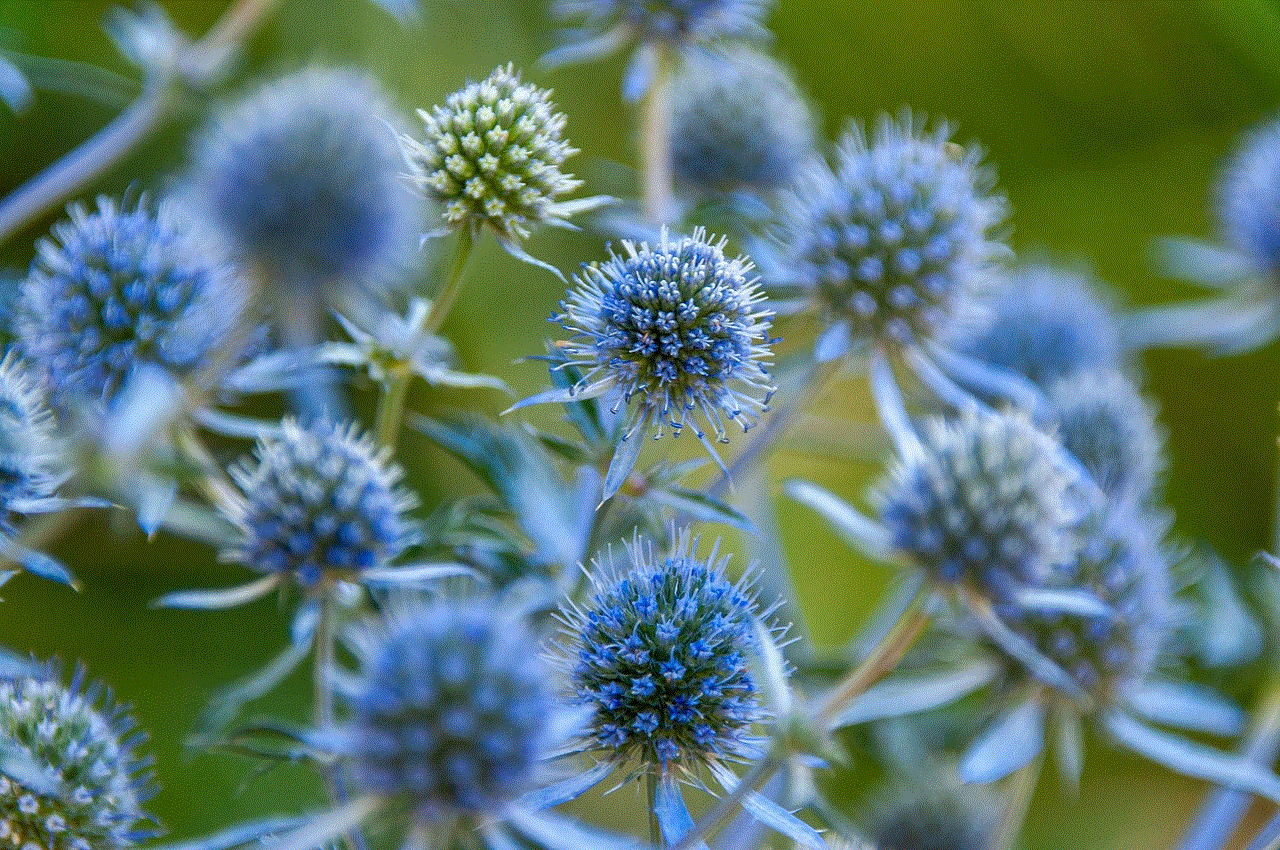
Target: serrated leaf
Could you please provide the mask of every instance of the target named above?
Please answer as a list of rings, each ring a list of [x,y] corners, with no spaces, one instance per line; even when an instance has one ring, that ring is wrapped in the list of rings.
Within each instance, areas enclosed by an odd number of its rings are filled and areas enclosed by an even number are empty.
[[[962,756],[959,766],[959,774],[964,782],[984,784],[996,781],[1010,775],[1028,764],[1040,754],[1044,747],[1045,727],[1045,708],[1037,698],[1028,700],[1000,718],[981,734]]]

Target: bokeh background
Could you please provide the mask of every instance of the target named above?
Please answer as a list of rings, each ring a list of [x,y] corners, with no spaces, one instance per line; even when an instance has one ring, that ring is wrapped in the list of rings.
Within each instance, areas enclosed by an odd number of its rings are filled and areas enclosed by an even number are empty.
[[[1193,293],[1152,273],[1151,240],[1169,234],[1213,235],[1210,195],[1221,163],[1241,131],[1280,112],[1280,4],[1266,0],[1132,2],[780,0],[770,19],[777,53],[792,64],[832,138],[849,117],[866,119],[904,107],[953,121],[959,141],[980,140],[1012,204],[1012,243],[1019,254],[1089,267],[1115,287],[1122,303],[1148,303]],[[185,750],[183,740],[212,689],[264,663],[283,642],[289,615],[270,600],[225,613],[153,611],[147,601],[175,588],[225,585],[246,578],[244,571],[216,565],[210,550],[163,536],[146,543],[125,514],[89,513],[55,545],[85,582],[80,595],[24,576],[6,586],[0,613],[0,646],[83,664],[135,706],[141,725],[151,731],[161,790],[152,807],[175,839],[197,836],[254,815],[302,811],[320,800],[307,770],[285,766],[260,775],[243,758]],[[568,136],[584,152],[570,163],[594,193],[632,194],[635,115],[619,98],[622,59],[546,72],[532,65],[554,39],[544,3],[517,0],[425,1],[421,20],[406,28],[362,0],[285,0],[278,15],[253,39],[237,72],[213,98],[214,102],[309,62],[348,63],[371,69],[409,114],[509,60],[528,68],[526,78],[556,88],[556,101],[569,116]],[[1275,477],[1280,346],[1242,356],[1215,358],[1192,352],[1160,352],[1146,358],[1147,384],[1169,436],[1168,498],[1181,537],[1208,543],[1242,571],[1269,542]],[[100,27],[111,4],[76,0],[0,1],[0,48],[94,64],[121,76],[96,85],[95,98],[40,91],[31,110],[16,116],[0,109],[0,194],[8,192],[103,125],[137,92],[138,73],[119,57]],[[1203,788],[1094,741],[1090,743],[1083,786],[1073,795],[1046,770],[1023,835],[1025,848],[1168,848],[1194,810]],[[546,373],[513,359],[536,351],[555,330],[544,320],[564,291],[552,276],[512,260],[487,240],[446,330],[467,369],[499,375],[523,395],[542,387]],[[784,502],[780,515],[802,607],[819,643],[838,644],[856,632],[892,577],[889,568],[860,562],[812,515]],[[817,422],[869,422],[865,391],[853,381],[835,384],[771,462],[771,477],[804,474],[850,498],[859,498],[879,469],[875,440],[842,451]],[[83,195],[162,189],[184,162],[189,137],[209,104],[193,99],[163,129]],[[462,468],[407,432],[399,455],[426,507],[478,486]],[[599,235],[555,233],[535,235],[530,250],[566,270],[604,254]],[[470,406],[495,414],[506,404],[497,394],[446,392],[418,387],[410,404],[427,411]],[[601,821],[627,828],[640,823],[641,802],[629,789],[586,803]],[[223,2],[171,2],[163,5],[184,31],[199,36],[218,17]],[[0,246],[0,268],[22,273],[52,215]],[[301,674],[253,711],[298,718],[308,690]],[[1213,682],[1249,704],[1268,666],[1265,660]],[[873,770],[859,769],[838,789],[851,811],[874,780]],[[855,435],[874,429],[841,426],[827,431]],[[358,405],[370,403],[368,388],[353,388]],[[1271,812],[1259,804],[1252,815],[1256,824]]]

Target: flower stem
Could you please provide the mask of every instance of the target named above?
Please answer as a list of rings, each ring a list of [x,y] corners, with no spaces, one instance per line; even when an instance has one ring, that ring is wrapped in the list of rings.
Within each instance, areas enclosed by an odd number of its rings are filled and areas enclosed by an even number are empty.
[[[646,787],[648,803],[648,818],[651,847],[663,850],[666,846],[664,842],[656,812],[657,802],[657,789],[658,777],[654,770],[650,769],[646,773]]]
[[[653,80],[641,103],[642,208],[646,222],[656,227],[670,223],[673,208],[672,169],[670,149],[671,131],[670,106],[672,63],[669,50],[661,45],[655,45],[657,56]]]
[[[335,617],[337,600],[332,589],[327,587],[321,596],[319,613],[316,626],[313,677],[314,694],[313,717],[313,726],[318,729],[324,729],[332,724],[334,715],[333,708],[332,669],[334,662]]]
[[[461,292],[464,273],[474,247],[475,235],[473,227],[468,224],[458,229],[449,275],[433,300],[428,311],[409,348],[408,354],[411,358],[427,337],[438,333],[445,319]],[[406,397],[414,374],[412,364],[403,361],[387,378],[383,385],[375,420],[375,440],[380,446],[395,447],[403,419]]]
[[[1011,785],[999,820],[997,833],[993,845],[993,850],[1012,850],[1024,823],[1039,776],[1043,758],[1039,756],[1017,771],[1010,781]]]

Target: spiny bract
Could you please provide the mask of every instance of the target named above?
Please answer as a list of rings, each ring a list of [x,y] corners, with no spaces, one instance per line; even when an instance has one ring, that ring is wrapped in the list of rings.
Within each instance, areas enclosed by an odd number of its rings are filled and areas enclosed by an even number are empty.
[[[1280,206],[1280,121],[1273,121],[1248,133],[1224,171],[1218,190],[1218,214],[1225,243],[1243,255],[1258,271],[1274,275],[1280,274],[1280,217],[1276,214]]]
[[[46,382],[52,403],[69,409],[83,403],[109,402],[135,369],[148,362],[182,377],[200,368],[227,340],[245,305],[246,292],[234,269],[199,241],[182,225],[173,203],[161,204],[156,214],[149,213],[144,199],[131,211],[102,196],[93,212],[78,203],[68,208],[69,218],[54,225],[51,235],[37,242],[37,256],[19,291],[15,322],[19,348]]]
[[[883,117],[870,140],[858,126],[846,133],[838,146],[835,171],[814,160],[787,195],[782,236],[786,265],[820,313],[829,321],[847,323],[851,339],[906,345],[933,336],[941,323],[966,306],[983,285],[994,260],[1009,250],[992,236],[992,229],[1006,216],[1006,200],[992,192],[994,176],[979,164],[980,151],[951,143],[946,125],[927,133],[909,115],[900,122]]]
[[[682,181],[706,192],[722,192],[742,188],[770,190],[791,181],[800,164],[810,156],[814,141],[813,119],[802,95],[789,72],[764,54],[739,48],[729,53],[692,56],[674,83],[671,110],[671,148],[673,172]]]
[[[640,396],[628,433],[653,423],[658,437],[667,423],[679,434],[691,412],[696,434],[703,440],[707,429],[722,442],[727,440],[725,417],[747,429],[766,408],[774,389],[764,366],[771,356],[768,333],[773,312],[761,306],[764,297],[753,274],[753,264],[746,257],[728,258],[724,253],[725,240],[708,237],[700,227],[688,237],[669,238],[665,229],[658,247],[623,240],[624,256],[610,252],[609,261],[584,265],[559,313],[551,318],[578,336],[564,346],[571,363],[583,368],[582,392],[598,395],[616,388],[622,405]]]
[[[122,707],[111,705],[98,684],[83,688],[82,674],[78,670],[69,689],[57,681],[53,670],[46,676],[0,682],[0,736],[39,769],[44,769],[61,790],[56,796],[32,792],[17,781],[0,773],[0,845],[21,850],[114,850],[131,847],[151,833],[142,804],[151,795],[145,761],[139,760],[133,749],[143,739]]]
[[[1162,466],[1163,441],[1157,428],[1154,412],[1129,379],[1119,372],[1082,371],[1049,385],[1047,395],[1057,424],[1056,433],[1063,445],[1084,467],[1105,494],[1116,499],[1145,499],[1150,495]]]
[[[567,117],[553,108],[550,91],[523,82],[511,64],[497,69],[484,81],[470,84],[447,98],[445,105],[417,111],[424,124],[424,141],[401,135],[400,140],[415,183],[443,207],[442,218],[450,225],[486,223],[505,238],[525,238],[534,224],[565,224],[565,212],[557,208],[555,199],[583,184],[560,170],[566,159],[577,152],[562,136]]]
[[[1123,364],[1116,319],[1098,294],[1092,280],[1086,275],[1042,265],[1031,265],[1015,270],[993,295],[979,304],[986,317],[971,323],[958,323],[949,329],[947,342],[950,347],[977,360],[1018,373],[1044,390],[1056,380],[1082,370],[1116,370]]]
[[[254,459],[246,459],[229,470],[244,496],[229,517],[242,532],[237,543],[223,550],[223,560],[238,562],[265,573],[288,573],[308,587],[326,576],[348,574],[386,565],[401,554],[414,537],[405,512],[417,504],[415,498],[399,485],[403,470],[388,461],[389,451],[379,449],[353,424],[320,421],[305,426],[286,418],[277,434],[259,438]]]
[[[538,659],[538,639],[492,601],[472,600],[393,608],[387,620],[354,635],[355,648],[363,663],[362,674],[350,699],[352,711],[349,750],[357,783],[368,791],[410,798],[417,817],[430,822],[450,817],[491,813],[529,788],[549,740],[554,704],[546,672]]]
[[[378,82],[363,72],[332,68],[310,68],[271,82],[245,99],[226,108],[205,130],[195,145],[191,177],[193,200],[201,206],[213,227],[245,261],[262,266],[272,284],[294,287],[323,285],[335,282],[377,283],[411,260],[422,220],[417,199],[402,177],[403,163],[393,128],[394,110]]]
[[[572,684],[576,698],[596,710],[591,728],[591,746],[613,752],[620,763],[635,758],[645,765],[694,767],[701,762],[744,757],[751,749],[749,726],[764,716],[747,662],[755,646],[752,621],[758,614],[749,574],[734,583],[723,572],[729,556],[718,558],[718,546],[705,561],[692,553],[697,541],[682,533],[671,556],[656,558],[649,543],[638,538],[626,548],[629,564],[621,571],[612,562],[593,577],[594,593],[585,609],[573,608],[564,618],[571,654]]]
[[[997,598],[1012,585],[1047,580],[1079,545],[1076,527],[1087,508],[1081,478],[1059,445],[1018,413],[988,413],[969,411],[956,420],[932,419],[926,423],[919,453],[900,460],[878,493],[882,521],[891,534],[893,545],[923,567],[935,581],[967,583],[987,598]]]

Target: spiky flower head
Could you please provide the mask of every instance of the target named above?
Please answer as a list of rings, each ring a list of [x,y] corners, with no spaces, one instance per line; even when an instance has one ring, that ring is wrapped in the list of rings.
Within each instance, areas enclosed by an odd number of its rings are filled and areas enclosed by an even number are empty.
[[[404,472],[389,460],[389,450],[379,448],[353,424],[325,421],[304,425],[293,419],[284,419],[277,433],[259,438],[254,455],[229,469],[244,498],[227,513],[240,532],[238,541],[222,551],[222,559],[241,563],[264,573],[286,573],[306,587],[333,576],[353,575],[367,569],[384,566],[400,555],[413,540],[413,530],[404,513],[416,505],[416,499],[399,484]]]
[[[893,545],[925,570],[936,582],[963,582],[987,598],[997,598],[1011,586],[1047,580],[1063,562],[1071,558],[1079,544],[1077,526],[1087,508],[1080,475],[1054,440],[1036,428],[1020,413],[986,413],[971,410],[953,421],[937,418],[926,421],[919,451],[899,460],[878,493],[882,521],[891,534]]]
[[[355,780],[364,790],[409,799],[418,818],[429,823],[455,817],[491,813],[529,788],[550,741],[554,704],[547,674],[538,658],[539,640],[494,601],[476,600],[393,607],[385,620],[355,633],[352,645],[362,662],[362,673],[350,697],[351,729],[344,754],[350,757]]]
[[[1273,275],[1280,274],[1280,145],[1280,121],[1272,121],[1247,133],[1223,173],[1218,190],[1218,215],[1226,244],[1240,253],[1258,270]]]
[[[1059,665],[1081,689],[1104,705],[1118,700],[1150,670],[1170,622],[1168,564],[1159,544],[1165,523],[1160,517],[1124,506],[1099,503],[1084,523],[1083,543],[1075,557],[1065,562],[1045,586],[1086,592],[1103,605],[1096,611],[1066,611],[1056,607],[1042,608],[1013,602],[998,604],[995,610],[1014,632],[1029,641],[1039,652]]]
[[[399,137],[414,181],[424,193],[442,207],[442,220],[449,226],[489,224],[499,235],[508,239],[526,238],[533,226],[541,224],[563,225],[571,208],[555,202],[557,197],[578,188],[583,182],[560,170],[566,159],[577,152],[562,136],[567,117],[551,104],[551,91],[521,81],[519,72],[510,64],[496,69],[484,81],[469,84],[448,97],[444,105],[417,111],[424,124],[424,139],[420,142],[406,134]]]
[[[695,555],[696,541],[682,531],[671,556],[656,556],[650,543],[638,537],[626,548],[626,565],[602,564],[593,578],[594,592],[585,608],[572,607],[564,618],[575,698],[594,709],[589,744],[611,753],[619,763],[637,759],[645,767],[690,769],[702,763],[745,757],[754,747],[749,726],[765,716],[747,664],[755,648],[753,618],[767,614],[758,612],[750,571],[735,583],[724,572],[729,556],[718,557],[718,544],[704,561]]]
[[[758,52],[742,49],[723,54],[693,55],[673,84],[671,111],[671,157],[675,177],[705,192],[723,192],[741,188],[770,190],[790,182],[801,163],[810,157],[814,142],[813,117],[791,74],[775,61]]]
[[[817,310],[830,322],[846,324],[851,340],[903,345],[933,337],[943,321],[963,309],[982,287],[994,261],[1009,249],[991,233],[1006,215],[1006,200],[993,192],[994,175],[979,164],[981,151],[951,143],[946,125],[927,131],[909,116],[896,121],[883,116],[870,139],[859,126],[846,133],[839,144],[834,172],[821,162],[813,162],[788,194],[783,231],[786,264]]]
[[[82,671],[77,670],[69,688],[57,681],[55,669],[43,676],[0,681],[0,737],[44,777],[46,788],[34,789],[0,771],[0,844],[20,850],[117,850],[134,846],[153,831],[142,806],[151,794],[148,762],[138,758],[134,748],[146,737],[137,731],[125,708],[113,704],[99,685],[84,686]]]
[[[1163,441],[1157,427],[1154,412],[1129,379],[1119,372],[1083,371],[1050,384],[1047,395],[1057,423],[1056,434],[1063,445],[1083,466],[1106,495],[1116,499],[1144,499],[1151,493],[1162,466]]]
[[[0,529],[6,524],[2,514],[12,512],[23,513],[54,494],[57,488],[68,475],[61,467],[55,436],[55,421],[27,364],[11,348],[0,361]]]
[[[1092,280],[1083,274],[1043,265],[1029,265],[1013,271],[1001,287],[980,305],[985,317],[973,323],[958,323],[948,330],[947,344],[957,351],[988,364],[1017,372],[1044,390],[1056,380],[1083,370],[1117,370],[1123,365],[1116,318],[1099,295]]]
[[[709,237],[701,227],[688,236],[669,237],[665,229],[657,246],[623,240],[624,255],[612,253],[606,262],[584,265],[569,295],[552,318],[577,336],[564,346],[570,361],[584,369],[580,390],[585,397],[616,391],[621,405],[639,399],[628,433],[653,424],[659,437],[666,423],[678,434],[690,418],[700,440],[708,430],[720,441],[727,441],[725,418],[748,429],[765,409],[774,389],[765,367],[771,357],[769,335],[772,311],[761,305],[765,298],[746,256],[730,258],[724,254],[725,238]]]
[[[365,73],[349,69],[312,67],[268,83],[247,98],[224,109],[199,136],[193,151],[190,188],[212,226],[245,261],[260,266],[272,283],[291,287],[327,285],[334,282],[377,283],[409,261],[416,246],[421,217],[416,197],[402,178],[402,161],[394,130],[395,112],[379,83]]]
[[[670,46],[688,46],[721,38],[744,39],[760,39],[769,35],[763,23],[772,5],[772,0],[556,0],[553,7],[555,15],[561,20],[578,24],[578,28],[564,33],[566,44],[553,54],[553,62],[564,62],[603,55],[630,41],[645,43],[659,42]]]
[[[53,404],[66,408],[95,403],[109,403],[131,374],[147,363],[160,367],[181,380],[222,354],[246,301],[246,290],[235,271],[183,226],[180,214],[171,202],[162,203],[153,215],[143,199],[131,210],[100,196],[93,211],[77,203],[68,208],[69,217],[55,224],[51,234],[37,242],[37,256],[20,288],[15,323],[19,349],[43,378]]]

